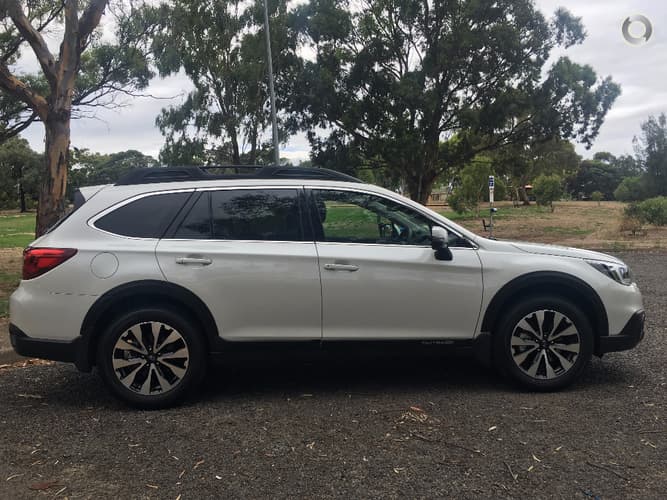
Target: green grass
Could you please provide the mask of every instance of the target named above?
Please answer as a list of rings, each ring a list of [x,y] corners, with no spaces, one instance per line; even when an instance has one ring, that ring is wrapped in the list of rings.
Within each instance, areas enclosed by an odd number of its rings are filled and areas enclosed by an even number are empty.
[[[29,243],[35,239],[34,233],[35,231],[35,213],[0,215],[0,248],[25,248]]]

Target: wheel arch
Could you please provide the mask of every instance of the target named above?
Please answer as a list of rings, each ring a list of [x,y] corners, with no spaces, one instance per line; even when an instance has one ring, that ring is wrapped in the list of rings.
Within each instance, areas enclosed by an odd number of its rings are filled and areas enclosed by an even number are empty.
[[[596,291],[589,285],[579,278],[565,273],[548,271],[541,271],[526,274],[518,277],[504,285],[494,296],[485,311],[481,327],[482,334],[487,335],[492,334],[493,330],[505,308],[527,296],[538,294],[554,294],[573,301],[576,305],[580,307],[591,323],[594,331],[595,353],[597,350],[600,336],[607,336],[609,332],[607,313],[603,303]]]
[[[97,325],[101,324],[105,325],[116,315],[125,310],[145,306],[165,305],[181,309],[188,313],[199,325],[205,337],[206,346],[209,351],[214,350],[220,341],[217,326],[211,312],[203,301],[191,291],[183,287],[170,282],[154,280],[141,280],[120,285],[108,291],[97,299],[86,315],[82,324],[80,335],[81,344],[75,362],[78,368],[83,371],[90,371],[95,363],[95,354],[97,343],[101,330]]]

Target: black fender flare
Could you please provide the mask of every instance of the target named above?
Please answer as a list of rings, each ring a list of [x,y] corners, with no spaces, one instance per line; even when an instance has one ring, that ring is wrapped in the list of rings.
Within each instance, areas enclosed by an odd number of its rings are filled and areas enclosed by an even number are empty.
[[[151,280],[140,280],[120,285],[106,292],[97,299],[86,315],[82,324],[79,341],[80,343],[75,362],[78,369],[84,371],[90,371],[95,362],[96,339],[102,329],[98,327],[99,323],[125,308],[139,306],[143,304],[169,304],[186,310],[193,318],[199,322],[207,341],[209,351],[216,351],[221,342],[215,321],[209,309],[201,299],[191,291],[181,286],[167,281]]]
[[[505,306],[518,299],[524,294],[545,293],[552,293],[559,294],[574,301],[589,318],[595,333],[596,348],[600,336],[607,336],[609,332],[608,318],[604,305],[597,292],[588,284],[580,278],[566,273],[551,271],[539,271],[525,274],[513,279],[502,287],[494,296],[485,311],[481,327],[482,334],[488,334],[493,333],[493,329]]]

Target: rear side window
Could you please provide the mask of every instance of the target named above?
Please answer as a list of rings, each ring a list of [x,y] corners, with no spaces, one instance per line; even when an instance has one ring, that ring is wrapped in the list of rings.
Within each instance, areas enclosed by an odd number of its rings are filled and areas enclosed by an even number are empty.
[[[171,222],[176,216],[187,200],[191,196],[190,192],[150,195],[126,204],[107,214],[95,222],[95,227],[108,232],[123,236],[147,238],[161,238]]]
[[[174,234],[174,238],[193,239],[250,240],[281,241],[303,241],[302,224],[297,190],[283,189],[269,189],[265,190],[225,190],[203,193]]]

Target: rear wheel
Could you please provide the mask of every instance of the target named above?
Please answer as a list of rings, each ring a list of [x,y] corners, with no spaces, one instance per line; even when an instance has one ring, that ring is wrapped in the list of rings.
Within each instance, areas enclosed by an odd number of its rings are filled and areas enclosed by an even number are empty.
[[[545,296],[526,300],[512,307],[501,321],[498,329],[494,336],[494,354],[498,367],[512,379],[525,387],[535,390],[555,390],[565,387],[578,378],[592,357],[593,347],[593,332],[587,317],[570,301],[554,296]]]
[[[142,409],[164,408],[181,402],[200,381],[205,370],[206,354],[202,339],[187,317],[162,308],[148,308],[130,312],[117,320],[103,333],[98,346],[97,365],[103,380],[114,394],[129,404]]]

